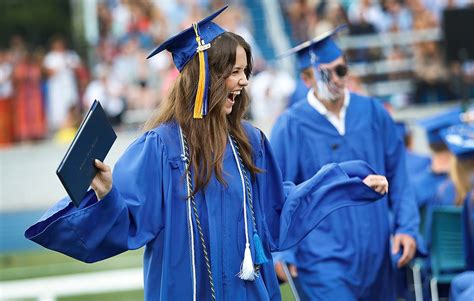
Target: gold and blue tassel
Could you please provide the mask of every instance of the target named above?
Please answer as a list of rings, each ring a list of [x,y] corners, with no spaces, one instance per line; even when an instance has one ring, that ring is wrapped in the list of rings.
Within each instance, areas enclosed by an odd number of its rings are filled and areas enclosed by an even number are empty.
[[[198,87],[196,95],[194,107],[193,118],[200,119],[207,115],[208,107],[208,100],[209,76],[208,55],[206,49],[210,48],[210,44],[205,44],[205,41],[201,38],[197,24],[192,24],[196,35],[196,41],[198,45],[197,50],[198,55],[199,59],[199,78]]]

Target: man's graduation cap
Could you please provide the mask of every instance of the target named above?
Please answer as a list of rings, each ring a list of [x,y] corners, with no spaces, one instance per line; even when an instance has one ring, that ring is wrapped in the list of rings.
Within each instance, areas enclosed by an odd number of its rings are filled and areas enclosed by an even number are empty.
[[[282,54],[281,57],[293,54],[297,54],[298,67],[300,71],[309,67],[332,62],[343,54],[342,50],[337,46],[332,37],[338,32],[346,27],[346,24],[339,26],[332,30],[316,37],[314,39],[304,42]]]
[[[428,143],[433,144],[443,142],[440,132],[444,129],[449,127],[453,125],[460,124],[461,122],[461,113],[462,113],[460,108],[455,108],[437,115],[421,120],[419,123],[425,130],[427,134]]]
[[[201,118],[207,114],[207,104],[209,84],[209,69],[207,49],[211,47],[211,42],[226,31],[211,21],[229,6],[225,6],[193,25],[180,33],[168,39],[154,50],[147,58],[151,58],[165,49],[172,53],[173,61],[178,70],[181,72],[186,64],[193,58],[195,54],[199,54],[199,77],[198,88],[195,101],[193,118]]]
[[[445,129],[441,133],[442,137],[449,149],[454,155],[460,158],[470,158],[474,157],[474,126],[467,124],[458,124]]]

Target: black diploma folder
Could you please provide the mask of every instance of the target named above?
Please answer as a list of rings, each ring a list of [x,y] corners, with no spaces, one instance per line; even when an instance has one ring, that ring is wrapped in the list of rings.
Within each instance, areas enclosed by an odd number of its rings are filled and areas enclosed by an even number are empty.
[[[85,195],[97,171],[94,163],[94,159],[104,160],[117,137],[99,101],[95,100],[81,124],[73,140],[59,166],[56,173],[75,206],[78,207]]]

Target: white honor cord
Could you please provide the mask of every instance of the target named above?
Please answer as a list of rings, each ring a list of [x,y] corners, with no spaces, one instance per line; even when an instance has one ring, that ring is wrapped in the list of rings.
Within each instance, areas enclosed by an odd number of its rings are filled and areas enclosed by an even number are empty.
[[[250,244],[249,239],[248,228],[246,198],[245,184],[243,174],[241,169],[240,164],[239,158],[235,149],[230,135],[228,135],[229,142],[232,149],[233,153],[239,172],[241,179],[243,195],[243,204],[244,222],[246,241],[245,249],[244,254],[244,261],[243,259],[241,270],[238,275],[240,279],[247,280],[254,280],[255,274],[252,260],[250,250]]]
[[[187,209],[188,227],[191,252],[190,251],[191,259],[191,263],[193,287],[193,301],[197,301],[196,278],[195,258],[194,243],[194,234],[192,218],[191,213],[191,200],[189,199],[185,202],[187,202]],[[182,158],[184,162],[185,166],[185,170],[189,170],[188,160],[187,162],[185,153],[184,144],[184,140],[181,127],[179,127],[180,140],[182,149]],[[192,193],[189,189],[190,185],[188,176],[186,177],[187,185],[186,184],[187,196],[189,197]]]

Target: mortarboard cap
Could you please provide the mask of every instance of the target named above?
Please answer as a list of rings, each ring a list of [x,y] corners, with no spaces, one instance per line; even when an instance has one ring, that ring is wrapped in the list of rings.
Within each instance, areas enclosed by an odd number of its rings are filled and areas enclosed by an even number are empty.
[[[194,118],[201,118],[207,114],[207,101],[209,85],[209,66],[207,56],[207,49],[211,48],[210,42],[227,31],[211,21],[216,17],[229,6],[225,6],[198,22],[194,24],[180,33],[170,38],[164,42],[148,55],[147,59],[167,49],[172,55],[173,61],[178,70],[181,72],[186,64],[193,58],[195,54],[199,54],[199,61],[200,67],[198,88],[195,101],[194,110]]]
[[[420,121],[419,123],[425,130],[427,134],[428,143],[432,144],[436,143],[443,142],[442,138],[440,134],[440,131],[453,125],[460,124],[461,122],[461,113],[462,113],[460,108],[456,108],[428,118],[426,118]]]
[[[441,136],[451,152],[457,157],[462,158],[474,158],[474,126],[469,124],[458,124],[445,129],[441,132]]]
[[[342,50],[337,45],[331,37],[346,27],[346,24],[339,26],[332,30],[316,37],[314,39],[304,42],[282,54],[281,57],[296,53],[298,64],[299,71],[311,67],[312,65],[315,67],[322,63],[330,63],[342,55]]]

